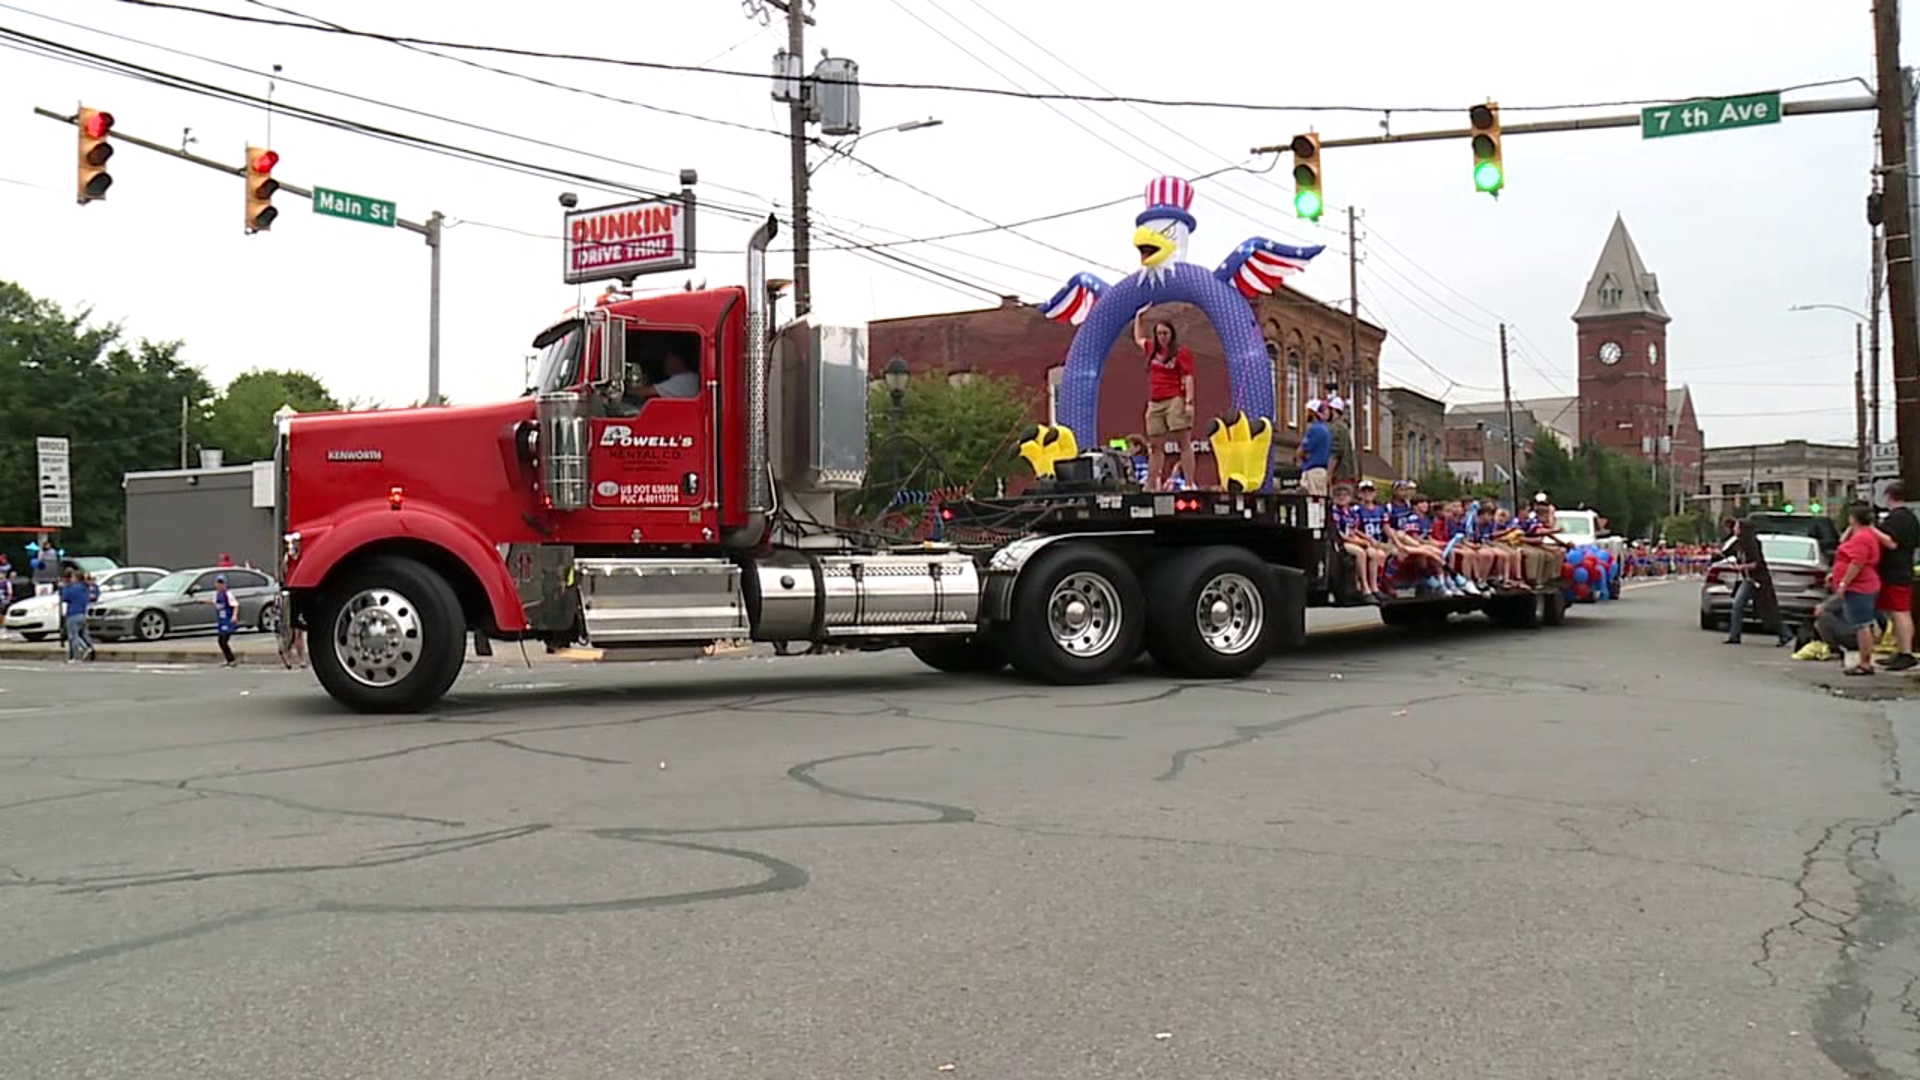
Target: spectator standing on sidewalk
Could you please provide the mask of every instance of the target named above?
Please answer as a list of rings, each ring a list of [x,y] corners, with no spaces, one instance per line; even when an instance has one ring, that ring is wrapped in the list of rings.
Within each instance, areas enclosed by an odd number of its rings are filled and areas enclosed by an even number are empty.
[[[1847,675],[1870,675],[1874,673],[1872,662],[1876,625],[1876,601],[1881,585],[1877,568],[1881,556],[1883,535],[1874,527],[1874,512],[1871,506],[1859,503],[1850,509],[1850,525],[1836,552],[1829,580],[1830,588],[1841,598],[1841,615],[1845,626],[1855,634],[1858,656],[1844,668]]]
[[[1895,641],[1895,654],[1878,665],[1885,670],[1901,671],[1913,668],[1920,662],[1914,655],[1914,624],[1912,612],[1912,590],[1916,549],[1920,547],[1920,519],[1906,503],[1904,485],[1897,480],[1888,486],[1885,497],[1890,509],[1878,526],[1885,545],[1877,568],[1882,583],[1876,609],[1888,616],[1892,624]]]
[[[228,587],[226,575],[220,575],[215,578],[215,592],[212,602],[216,609],[216,622],[217,644],[224,657],[224,666],[231,667],[238,663],[230,644],[230,639],[237,629],[236,606]]]
[[[86,633],[86,620],[87,610],[95,595],[82,574],[75,572],[64,572],[60,578],[59,601],[63,615],[63,629],[68,651],[67,662],[94,659],[95,653],[93,645]]]

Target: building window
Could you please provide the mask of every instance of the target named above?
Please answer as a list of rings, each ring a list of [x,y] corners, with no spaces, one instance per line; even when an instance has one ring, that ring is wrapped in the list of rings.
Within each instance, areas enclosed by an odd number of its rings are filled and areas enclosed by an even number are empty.
[[[1359,409],[1361,425],[1361,444],[1363,449],[1370,450],[1374,448],[1373,424],[1374,406],[1374,388],[1371,383],[1365,383],[1356,388],[1359,398]]]
[[[1321,363],[1317,357],[1309,358],[1307,373],[1307,393],[1312,398],[1323,398]]]
[[[1048,420],[1050,424],[1058,424],[1057,409],[1058,395],[1064,371],[1064,365],[1056,365],[1049,368],[1047,372],[1048,406]]]
[[[1405,455],[1400,468],[1405,475],[1419,475],[1419,436],[1414,433],[1409,433],[1406,440]]]
[[[1289,352],[1287,356],[1285,378],[1286,382],[1284,398],[1287,424],[1288,428],[1297,428],[1303,411],[1301,358],[1297,352]]]

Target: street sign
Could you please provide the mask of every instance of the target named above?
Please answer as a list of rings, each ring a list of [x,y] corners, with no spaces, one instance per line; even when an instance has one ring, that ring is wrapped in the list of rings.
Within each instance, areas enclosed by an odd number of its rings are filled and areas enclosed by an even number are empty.
[[[1782,117],[1780,95],[1776,92],[1715,99],[1703,99],[1645,108],[1641,113],[1643,139],[1732,129],[1778,123]]]
[[[313,213],[369,223],[390,228],[396,223],[396,203],[324,188],[315,187],[312,197]]]
[[[69,463],[69,440],[64,437],[38,437],[37,444],[40,525],[53,528],[72,528],[71,478]]]
[[[563,282],[573,284],[687,269],[694,266],[694,200],[691,192],[677,195],[566,213],[563,235]]]

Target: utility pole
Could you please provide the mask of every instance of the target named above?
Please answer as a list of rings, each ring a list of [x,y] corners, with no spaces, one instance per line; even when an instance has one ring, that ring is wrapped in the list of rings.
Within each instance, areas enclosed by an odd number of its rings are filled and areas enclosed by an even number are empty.
[[[180,469],[188,469],[188,455],[189,451],[188,436],[189,402],[188,397],[183,395],[181,399],[180,430]]]
[[[1920,486],[1920,323],[1917,319],[1913,251],[1910,152],[1906,119],[1906,86],[1899,58],[1899,16],[1897,0],[1876,0],[1874,7],[1879,130],[1884,161],[1883,165],[1887,298],[1891,314],[1896,438],[1899,444],[1902,482]]]
[[[811,102],[818,87],[801,73],[798,92],[789,103],[789,125],[795,304],[794,313],[796,319],[806,316],[811,310],[809,175],[807,159],[807,129],[811,112]],[[806,0],[788,0],[786,7],[788,30],[788,52],[799,70],[804,71],[805,44],[804,35]]]
[[[1509,362],[1506,325],[1502,322],[1499,327],[1499,335],[1507,443],[1508,441],[1510,481],[1512,489],[1512,512],[1517,516],[1522,509],[1520,479],[1517,464],[1517,434],[1515,425],[1510,381]]]
[[[1349,277],[1349,369],[1352,380],[1350,388],[1353,399],[1352,407],[1357,418],[1361,418],[1363,423],[1372,419],[1373,411],[1370,406],[1363,414],[1357,396],[1367,392],[1360,362],[1358,324],[1357,269],[1359,254],[1357,243],[1357,210],[1349,205],[1348,212]],[[1360,447],[1370,443],[1370,431],[1355,439],[1354,453],[1357,459]]]
[[[1872,250],[1871,255],[1872,279],[1870,288],[1868,365],[1869,411],[1868,433],[1870,442],[1876,444],[1881,441],[1881,345],[1880,326],[1885,275],[1884,241],[1880,227],[1876,226],[1872,228]]]
[[[1861,344],[1861,329],[1856,322],[1856,368],[1854,382],[1856,422],[1856,469],[1858,485],[1865,486],[1869,481],[1869,428],[1867,420],[1867,401],[1865,384],[1864,361]]]

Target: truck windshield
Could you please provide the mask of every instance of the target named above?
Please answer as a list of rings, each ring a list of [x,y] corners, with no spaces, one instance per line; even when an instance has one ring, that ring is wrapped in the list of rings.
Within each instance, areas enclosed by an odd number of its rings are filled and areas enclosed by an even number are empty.
[[[555,326],[544,332],[534,340],[533,347],[539,351],[536,368],[537,374],[536,381],[530,391],[543,393],[566,389],[578,384],[583,335],[581,321],[573,320]]]

